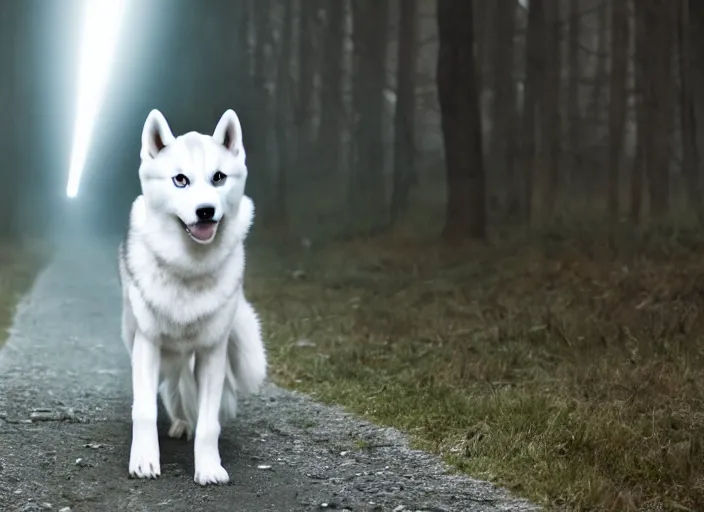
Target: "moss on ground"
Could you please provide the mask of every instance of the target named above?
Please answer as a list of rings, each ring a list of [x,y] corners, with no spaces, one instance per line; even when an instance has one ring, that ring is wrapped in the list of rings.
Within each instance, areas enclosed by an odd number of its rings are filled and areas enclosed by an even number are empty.
[[[557,510],[697,510],[704,502],[704,262],[702,243],[647,242],[616,252],[596,243],[553,240],[539,244],[503,244],[499,247],[470,246],[448,249],[401,242],[346,242],[318,249],[281,248],[279,258],[254,247],[247,292],[263,315],[273,377],[279,384],[308,393],[325,402],[342,404],[350,410],[410,433],[417,446],[439,453],[451,464],[474,477],[489,479]]]

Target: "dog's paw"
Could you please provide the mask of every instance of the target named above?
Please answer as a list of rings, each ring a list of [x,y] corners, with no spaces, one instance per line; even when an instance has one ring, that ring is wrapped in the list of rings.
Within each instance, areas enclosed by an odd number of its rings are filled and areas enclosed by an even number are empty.
[[[168,432],[168,436],[175,439],[179,439],[183,437],[185,433],[188,441],[193,438],[193,430],[189,428],[188,422],[178,419],[174,419],[172,423]]]
[[[157,478],[160,474],[160,458],[158,440],[155,439],[154,442],[146,442],[139,438],[135,438],[132,443],[129,466],[129,473],[132,478]]]
[[[229,476],[226,470],[217,462],[213,461],[213,463],[203,464],[196,468],[194,479],[194,481],[203,486],[211,484],[227,484],[229,481]]]
[[[132,478],[153,479],[160,477],[160,464],[158,454],[156,457],[152,456],[142,456],[139,454],[130,456],[129,473]]]

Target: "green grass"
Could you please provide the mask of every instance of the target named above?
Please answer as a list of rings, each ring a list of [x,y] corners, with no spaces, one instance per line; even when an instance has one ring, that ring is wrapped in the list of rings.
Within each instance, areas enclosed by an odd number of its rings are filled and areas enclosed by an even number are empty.
[[[0,348],[4,344],[7,338],[7,329],[11,326],[18,302],[24,294],[28,292],[32,285],[36,276],[48,258],[49,252],[48,248],[42,243],[27,242],[21,243],[13,241],[1,241],[0,246]]]
[[[272,374],[277,382],[409,433],[418,447],[437,452],[461,471],[507,486],[519,494],[558,510],[698,510],[704,498],[704,244],[642,241],[619,253],[586,240],[568,243],[553,239],[540,244],[503,244],[499,247],[471,246],[449,249],[399,242],[349,242],[312,250],[282,247],[278,258],[267,248],[252,251],[248,293],[264,317]]]

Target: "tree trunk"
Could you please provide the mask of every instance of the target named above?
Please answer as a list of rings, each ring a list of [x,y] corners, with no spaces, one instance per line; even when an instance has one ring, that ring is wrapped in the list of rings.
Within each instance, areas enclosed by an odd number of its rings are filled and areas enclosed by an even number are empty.
[[[349,209],[358,224],[368,228],[375,228],[387,224],[388,212],[385,199],[384,158],[384,117],[385,105],[384,92],[386,85],[386,63],[389,7],[388,0],[352,0],[353,30],[353,111],[355,116],[352,153],[353,163],[350,170],[350,182],[348,190]]]
[[[569,142],[570,163],[569,168],[569,181],[572,186],[574,177],[582,175],[581,168],[582,162],[580,150],[580,127],[582,123],[582,110],[579,103],[579,83],[582,76],[582,53],[580,47],[581,28],[582,24],[581,15],[581,0],[568,0],[569,11],[568,16],[569,20],[567,42],[567,72],[568,76],[567,89],[567,135]]]
[[[267,46],[271,46],[272,40],[271,17],[271,0],[255,0],[253,12],[254,18],[255,37],[255,42],[253,65],[253,75],[255,86],[260,97],[260,108],[266,105],[266,68]]]
[[[647,164],[651,214],[658,219],[667,215],[669,208],[669,192],[670,136],[673,110],[672,97],[673,89],[672,60],[674,17],[674,10],[671,0],[643,0],[644,7],[647,51],[646,68],[646,104],[651,116],[645,157]]]
[[[444,236],[449,239],[468,238],[486,239],[485,180],[482,151],[482,135],[474,52],[473,2],[462,0],[438,0],[437,11],[439,50],[437,65],[437,84],[445,152],[448,198]]]
[[[632,0],[635,14],[634,18],[635,40],[634,81],[636,96],[636,126],[637,132],[636,151],[631,172],[630,211],[630,219],[632,224],[637,225],[640,221],[642,214],[642,206],[644,179],[646,169],[649,164],[646,159],[646,146],[650,138],[649,131],[652,126],[649,107],[646,103],[646,74],[645,69],[647,57],[646,29],[645,24],[644,6],[640,0]]]
[[[253,54],[250,40],[253,29],[252,11],[250,1],[243,0],[234,15],[236,23],[235,27],[233,59],[233,67],[239,71],[237,78],[242,85],[241,90],[244,97],[237,100],[241,106],[237,113],[245,127],[255,124],[251,121],[257,119],[256,92],[254,85],[253,68]],[[256,129],[248,136],[249,130],[244,132],[244,144],[247,149],[248,157],[253,163],[256,159],[258,151],[257,143]],[[249,187],[252,182],[247,182]]]
[[[495,29],[496,41],[494,46],[493,61],[503,65],[497,66],[493,75],[495,96],[492,105],[492,114],[493,124],[491,132],[489,155],[491,166],[490,172],[496,175],[496,182],[502,183],[508,192],[506,200],[509,217],[515,216],[518,212],[520,207],[520,188],[516,182],[515,173],[516,101],[514,72],[516,9],[517,3],[513,0],[497,0],[498,4],[495,19]]]
[[[342,82],[343,70],[342,65],[345,40],[344,36],[345,0],[336,0],[325,4],[327,22],[323,55],[323,68],[321,74],[321,122],[317,140],[318,153],[323,166],[328,172],[338,169],[340,164],[342,119],[344,115],[344,109],[342,95]]]
[[[609,28],[609,2],[604,2],[599,6],[597,15],[598,21],[598,29],[596,55],[596,59],[591,96],[586,116],[589,121],[589,140],[598,140],[602,123],[602,117],[605,95],[605,91],[608,87],[609,73],[609,64],[608,60],[609,54],[608,40]],[[598,203],[601,207],[604,196],[604,188],[607,181],[603,167],[598,167],[593,173],[586,170],[587,174],[582,177],[584,181],[584,189],[587,193],[588,204]],[[599,154],[595,160],[600,160]]]
[[[266,191],[271,189],[274,166],[271,156],[271,141],[272,116],[270,96],[267,88],[268,48],[272,48],[271,5],[271,0],[254,0],[253,5],[253,16],[255,40],[253,51],[253,83],[254,103],[255,107],[252,118],[252,131],[254,135],[251,139],[251,149],[248,153],[251,162],[258,172],[253,174],[253,188],[258,191],[263,200],[258,203],[262,211],[266,212],[265,217],[271,216],[272,211],[269,196]]]
[[[292,90],[291,69],[291,64],[293,40],[293,12],[291,0],[282,0],[283,8],[283,15],[278,50],[276,85],[275,131],[278,149],[277,154],[277,172],[274,222],[281,227],[285,227],[288,222],[288,174],[291,163],[290,157],[289,132],[288,131],[292,108],[291,101]]]
[[[680,0],[678,32],[679,40],[680,101],[683,156],[683,174],[685,179],[690,205],[697,214],[699,222],[704,222],[704,210],[702,206],[701,189],[699,176],[700,164],[700,158],[697,145],[698,127],[696,116],[696,92],[701,86],[692,70],[696,69],[697,63],[694,59],[692,39],[693,34],[690,13],[690,0]]]
[[[593,83],[591,100],[589,108],[590,113],[594,116],[599,112],[601,107],[604,87],[607,81],[608,71],[608,53],[607,46],[608,24],[608,2],[605,2],[598,7],[598,30],[596,56],[596,65],[594,75],[594,83]],[[592,121],[598,121],[595,117]]]
[[[403,0],[400,4],[396,100],[394,127],[395,134],[394,155],[393,184],[391,203],[391,224],[396,223],[402,215],[406,213],[411,184],[414,171],[416,146],[415,141],[416,79],[416,66],[418,50],[417,35],[418,14],[417,9],[417,0]]]
[[[569,0],[568,48],[568,73],[567,96],[567,132],[569,149],[568,153],[570,162],[568,167],[569,175],[567,179],[570,187],[569,194],[574,193],[573,186],[582,175],[581,167],[582,165],[580,137],[580,129],[583,120],[580,105],[579,84],[581,79],[582,65],[580,42],[581,30],[581,0]]]
[[[528,25],[526,33],[526,44],[525,77],[521,127],[521,154],[523,161],[523,220],[529,224],[532,219],[532,210],[534,183],[536,167],[537,99],[538,92],[544,83],[544,58],[542,41],[545,30],[545,23],[543,7],[543,0],[531,0],[528,15]]]
[[[628,59],[629,28],[628,23],[628,9],[627,0],[614,0],[612,4],[611,59],[609,118],[609,152],[608,175],[608,210],[611,223],[615,225],[618,221],[620,211],[619,204],[619,182],[625,125],[627,94],[626,87]]]
[[[239,24],[237,27],[237,34],[236,38],[237,46],[237,52],[235,52],[235,62],[237,66],[241,68],[248,77],[251,77],[253,73],[253,60],[250,45],[250,34],[252,27],[251,5],[249,0],[244,0],[241,2]]]
[[[559,186],[559,163],[561,148],[560,139],[561,135],[560,120],[560,75],[561,69],[559,55],[559,32],[560,28],[558,2],[557,0],[544,0],[545,25],[544,38],[544,84],[542,88],[542,103],[541,107],[542,119],[542,150],[545,173],[545,191],[543,199],[544,207],[544,224],[554,218]]]
[[[298,73],[298,89],[296,111],[297,169],[301,172],[307,171],[312,163],[310,158],[312,137],[313,106],[315,75],[315,46],[314,42],[315,30],[315,19],[317,12],[318,0],[300,0],[299,25],[298,36],[299,40]]]

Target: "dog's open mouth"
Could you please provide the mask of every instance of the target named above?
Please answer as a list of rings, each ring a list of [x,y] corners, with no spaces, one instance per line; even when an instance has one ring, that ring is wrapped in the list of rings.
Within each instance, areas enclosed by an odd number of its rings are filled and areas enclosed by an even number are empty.
[[[199,221],[195,223],[187,225],[184,224],[186,231],[197,243],[209,243],[215,236],[218,225],[218,221]]]

